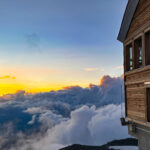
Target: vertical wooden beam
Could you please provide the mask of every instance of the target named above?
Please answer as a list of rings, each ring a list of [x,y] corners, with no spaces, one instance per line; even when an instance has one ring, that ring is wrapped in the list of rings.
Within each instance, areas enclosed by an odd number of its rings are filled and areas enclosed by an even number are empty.
[[[142,38],[142,66],[144,67],[146,64],[146,54],[145,56],[146,52],[145,39],[145,33],[143,31]]]
[[[124,61],[123,59],[124,69],[124,75],[126,71],[127,69],[126,60],[127,56],[126,58],[126,52],[127,50],[125,44],[123,47],[123,57]]]
[[[126,92],[126,88],[125,84],[126,82],[126,78],[125,73],[127,69],[127,61],[126,63],[127,59],[127,48],[124,44],[123,49],[123,54],[124,58],[123,56],[124,60],[123,62],[124,66],[124,92],[125,106],[125,117],[127,117],[127,101]]]
[[[145,122],[148,122],[148,115],[147,112],[148,114],[147,108],[148,110],[147,105],[148,105],[147,101],[148,95],[147,90],[149,89],[145,88],[144,91],[144,97],[145,111]]]
[[[124,83],[124,92],[125,104],[125,117],[128,117],[127,113],[128,115],[127,110],[128,112],[127,107],[127,86],[125,84],[126,81]],[[125,80],[126,80],[126,76],[124,76]]]

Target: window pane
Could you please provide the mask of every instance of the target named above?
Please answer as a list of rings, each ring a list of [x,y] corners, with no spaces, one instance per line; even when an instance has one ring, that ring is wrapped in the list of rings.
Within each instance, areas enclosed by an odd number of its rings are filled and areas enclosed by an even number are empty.
[[[139,55],[138,59],[139,63],[139,67],[142,66],[142,40],[139,40]]]
[[[135,64],[135,68],[139,68],[142,67],[142,54],[143,56],[142,47],[142,38],[138,38],[140,39],[135,40],[135,52],[134,50],[135,57],[135,61],[134,59]]]
[[[146,65],[150,65],[150,31],[146,33],[145,36],[145,53]]]
[[[132,44],[131,44],[127,46],[126,53],[127,53],[126,56],[126,71],[130,71],[133,70],[133,57],[132,52],[133,54]]]
[[[130,45],[130,59],[132,59],[132,47]]]

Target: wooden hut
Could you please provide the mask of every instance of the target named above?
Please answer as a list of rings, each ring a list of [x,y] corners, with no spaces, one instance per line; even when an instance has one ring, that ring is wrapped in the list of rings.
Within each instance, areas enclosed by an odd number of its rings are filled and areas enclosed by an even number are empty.
[[[125,96],[125,110],[127,123],[130,134],[138,138],[139,142],[139,150],[150,150],[150,0],[128,0],[128,2],[122,22],[120,31],[117,39],[123,43],[124,51],[123,50],[124,56],[124,76]]]

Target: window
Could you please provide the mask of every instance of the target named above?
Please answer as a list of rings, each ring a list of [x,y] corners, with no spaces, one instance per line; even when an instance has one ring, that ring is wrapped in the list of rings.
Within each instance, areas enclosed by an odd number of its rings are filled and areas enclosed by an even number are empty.
[[[134,51],[134,57],[135,57],[134,61],[135,65],[135,69],[138,68],[142,67],[142,54],[143,56],[142,47],[142,38],[138,38],[140,39],[135,40],[134,45],[135,43],[134,48],[135,48]]]
[[[130,71],[133,70],[133,51],[132,44],[129,44],[126,48],[126,71]]]
[[[146,33],[145,36],[145,57],[146,65],[150,65],[150,31]]]

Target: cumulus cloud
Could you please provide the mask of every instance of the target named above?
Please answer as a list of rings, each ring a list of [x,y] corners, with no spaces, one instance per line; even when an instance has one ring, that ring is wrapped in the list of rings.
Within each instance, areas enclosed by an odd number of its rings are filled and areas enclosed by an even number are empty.
[[[112,78],[108,76],[104,76],[101,80],[101,85],[92,85],[92,84],[87,88],[83,88],[78,86],[74,86],[66,88],[62,90],[43,93],[33,94],[25,94],[25,91],[19,91],[15,94],[10,94],[0,97],[0,101],[5,101],[6,105],[12,106],[22,107],[20,108],[29,109],[25,111],[28,111],[34,109],[41,111],[42,107],[42,111],[49,110],[57,114],[60,114],[68,118],[68,114],[69,116],[72,109],[73,110],[85,104],[89,106],[95,105],[97,107],[104,106],[108,104],[120,104],[121,102],[121,85],[123,85],[123,79],[120,77],[116,78]],[[12,100],[9,103],[8,102],[7,104],[8,100]]]
[[[123,81],[122,77],[114,78],[108,76],[104,76],[101,80],[101,85],[91,85],[87,88],[83,88],[78,86],[69,87],[62,90],[43,93],[33,94],[26,94],[25,91],[19,91],[14,94],[10,94],[0,97],[0,136],[4,140],[1,140],[3,144],[0,143],[0,149],[10,149],[12,150],[12,146],[16,149],[23,150],[29,149],[34,150],[53,150],[65,146],[73,144],[100,145],[112,140],[127,137],[127,129],[120,126],[120,122],[121,106],[120,108],[121,98],[121,85],[123,85]],[[6,124],[8,124],[11,123],[10,129],[13,128],[7,135],[1,131],[6,130]]]
[[[61,123],[63,121],[67,120],[67,118],[64,118],[60,115],[55,114],[50,111],[47,111],[47,112],[40,115],[39,118],[39,122],[43,123],[44,125],[45,126],[49,128],[50,128],[56,125],[57,124]]]
[[[114,139],[118,139],[123,138],[128,136],[127,133],[127,128],[122,128],[119,118],[120,118],[120,110],[121,110],[120,106],[110,105],[107,106],[96,110],[96,109],[97,108],[93,107],[84,106],[76,110],[71,113],[71,117],[69,120],[58,125],[48,131],[48,137],[46,137],[48,141],[51,141],[51,143],[59,143],[65,145],[74,144],[72,143],[82,144],[99,145],[103,144]]]
[[[34,150],[54,150],[54,149],[58,150],[58,149],[71,144],[75,144],[96,145],[100,145],[105,144],[105,143],[115,139],[119,139],[128,137],[127,127],[122,127],[119,120],[120,116],[120,112],[121,108],[120,105],[109,105],[104,107],[98,109],[97,110],[95,106],[90,107],[86,106],[83,106],[71,112],[71,117],[67,119],[62,121],[58,124],[54,126],[47,131],[46,135],[37,140],[36,138],[33,142],[33,140],[28,140],[29,143],[24,146],[25,148],[30,147]]]
[[[118,139],[127,137],[128,136],[127,127],[123,128],[120,123],[121,109],[121,105],[108,105],[105,107],[97,110],[97,114],[93,117],[89,125],[91,133],[93,137],[93,140],[94,144],[99,144],[97,143],[103,144],[114,139]]]

